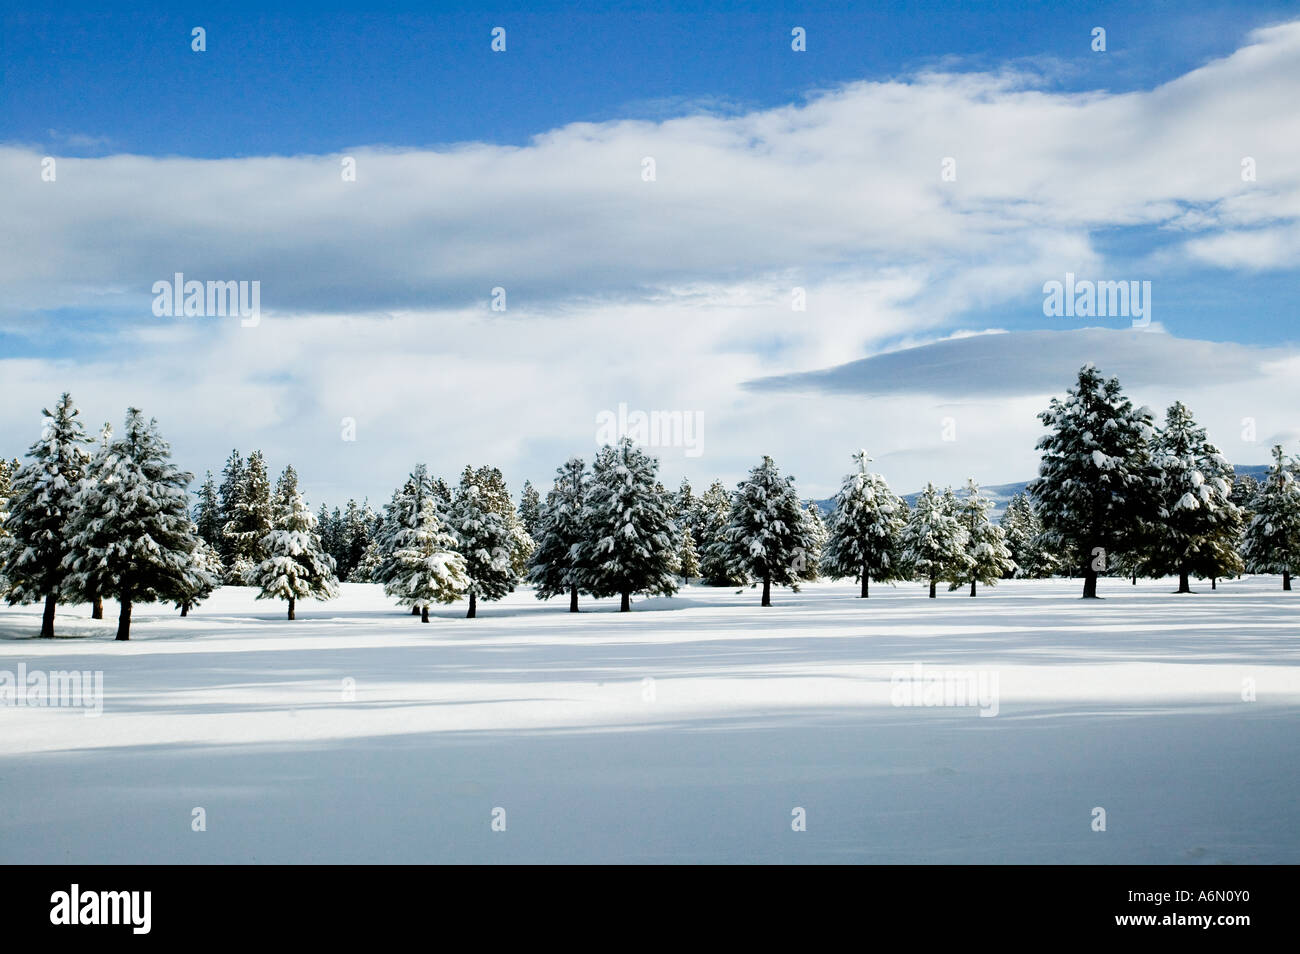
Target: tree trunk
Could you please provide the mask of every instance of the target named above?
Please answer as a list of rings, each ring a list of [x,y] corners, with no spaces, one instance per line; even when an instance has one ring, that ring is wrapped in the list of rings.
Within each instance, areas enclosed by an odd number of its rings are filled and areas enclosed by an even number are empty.
[[[578,600],[578,588],[575,582],[570,585],[570,597],[569,612],[574,613],[579,613]]]
[[[761,605],[764,607],[771,607],[771,592],[770,577],[765,577],[763,583],[762,600]]]
[[[929,590],[928,594],[929,598],[936,598],[936,577],[932,574],[929,579]]]
[[[92,601],[92,619],[103,620],[103,597],[97,594]]]
[[[473,619],[471,618],[476,618],[476,595],[472,590],[469,595],[469,604],[466,618]]]
[[[621,592],[620,612],[630,612],[630,592],[628,591]]]
[[[295,620],[295,599],[291,596],[288,600],[288,620]]]
[[[1097,571],[1093,569],[1090,561],[1084,569],[1084,583],[1083,598],[1097,598],[1097,582],[1098,576]]]
[[[1133,570],[1131,582],[1133,586],[1136,586],[1138,578],[1137,570]]]
[[[425,605],[420,608],[421,610],[420,614],[422,623],[429,623],[429,618],[428,607],[429,606]]]
[[[1283,591],[1291,591],[1291,578],[1289,569],[1284,569],[1283,574]],[[51,617],[52,619],[52,612]]]
[[[125,641],[129,640],[131,617],[132,601],[130,596],[124,595],[119,598],[120,608],[118,627],[116,638],[119,641]]]
[[[1180,569],[1179,576],[1179,584],[1177,593],[1191,593],[1190,587],[1189,574],[1186,569]]]
[[[1211,577],[1212,590],[1217,590],[1217,577]]]
[[[190,605],[189,602],[183,602],[181,606],[180,614],[182,618],[187,617]]]
[[[54,593],[50,593],[46,595],[41,628],[40,636],[44,638],[54,638],[54,623],[57,600]]]
[[[974,597],[977,595],[976,590],[976,580],[972,579],[970,583],[970,589],[969,596]]]
[[[869,587],[868,585],[869,577],[867,564],[865,558],[861,570],[861,579],[860,598],[869,598]]]
[[[420,609],[416,605],[412,607],[411,615],[420,615]]]

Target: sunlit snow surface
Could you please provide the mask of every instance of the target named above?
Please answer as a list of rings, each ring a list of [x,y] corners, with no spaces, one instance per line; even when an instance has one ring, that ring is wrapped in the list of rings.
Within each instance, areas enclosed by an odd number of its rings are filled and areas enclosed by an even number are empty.
[[[56,641],[38,640],[39,607],[0,608],[0,670],[103,670],[104,710],[97,719],[71,708],[0,708],[0,862],[886,862],[1209,863],[1300,862],[1300,592],[1282,593],[1279,579],[1260,576],[1174,596],[1172,582],[1101,581],[1102,601],[1080,601],[1078,581],[1011,581],[970,598],[961,590],[927,600],[922,585],[876,586],[865,601],[851,582],[774,591],[774,607],[760,609],[758,591],[690,587],[676,598],[636,600],[631,614],[617,614],[617,601],[584,601],[582,615],[523,590],[465,620],[463,606],[440,608],[428,625],[387,602],[378,586],[345,584],[337,601],[299,604],[296,622],[284,620],[284,603],[254,600],[251,589],[223,588],[185,620],[162,606],[138,606],[129,644],[113,642],[117,605],[92,622],[87,607],[60,607]],[[892,706],[891,679],[919,662],[932,672],[997,675],[998,715],[982,718],[976,708]],[[205,809],[207,831],[191,831],[194,808]],[[793,809],[805,809],[807,831],[792,831]],[[1092,830],[1097,807],[1106,811],[1106,832]],[[504,808],[506,831],[491,827],[495,808]],[[1242,701],[1246,680],[1253,681],[1256,702]]]

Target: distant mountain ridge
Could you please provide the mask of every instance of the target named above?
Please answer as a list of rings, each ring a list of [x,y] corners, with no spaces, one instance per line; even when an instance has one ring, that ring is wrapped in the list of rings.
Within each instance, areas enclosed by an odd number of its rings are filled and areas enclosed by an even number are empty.
[[[1000,518],[1012,498],[1017,494],[1025,491],[1029,481],[1021,481],[997,485],[981,486],[981,490],[993,501],[992,519],[996,520]],[[1270,465],[1234,465],[1234,471],[1237,476],[1251,476],[1262,482],[1270,469]],[[834,505],[834,498],[814,500],[824,516],[829,515]],[[913,506],[921,491],[901,495],[909,506]],[[953,487],[959,493],[962,487]]]

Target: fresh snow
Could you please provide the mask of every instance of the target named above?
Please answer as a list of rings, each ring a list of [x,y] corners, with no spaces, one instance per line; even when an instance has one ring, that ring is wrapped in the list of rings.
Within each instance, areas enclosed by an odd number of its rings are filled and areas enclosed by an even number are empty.
[[[854,862],[1300,863],[1300,691],[1297,593],[1283,593],[1277,577],[1249,577],[1175,597],[1172,581],[1100,580],[1101,601],[1080,601],[1077,580],[1005,581],[972,599],[959,592],[927,600],[924,585],[875,586],[864,601],[851,581],[776,590],[772,609],[759,608],[758,591],[688,587],[673,598],[636,599],[632,614],[617,614],[618,600],[582,600],[583,614],[570,615],[563,597],[540,603],[524,588],[464,619],[463,603],[435,609],[428,625],[385,598],[377,584],[344,584],[336,601],[302,603],[296,622],[243,587],[222,588],[184,619],[162,605],[137,605],[130,643],[114,642],[116,605],[94,622],[84,606],[59,607],[56,640],[38,640],[39,605],[0,608],[0,671],[103,670],[103,716],[56,708],[0,708],[0,862]],[[891,677],[919,663],[933,669],[996,673],[999,683],[998,715],[982,718],[976,708],[891,706]],[[205,809],[207,831],[190,830],[195,807]],[[1091,830],[1096,806],[1107,811],[1107,831]],[[795,807],[806,810],[807,831],[790,828]],[[506,831],[491,829],[497,807],[506,809]],[[1246,679],[1254,680],[1258,700],[1241,700]]]

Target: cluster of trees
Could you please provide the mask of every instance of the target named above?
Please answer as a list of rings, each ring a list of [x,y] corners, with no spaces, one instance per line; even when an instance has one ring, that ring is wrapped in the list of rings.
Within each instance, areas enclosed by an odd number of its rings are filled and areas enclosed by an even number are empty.
[[[88,602],[95,618],[102,618],[104,597],[119,602],[118,640],[129,640],[132,611],[136,603],[172,602],[185,614],[230,576],[220,550],[201,535],[194,516],[207,516],[202,498],[196,515],[191,514],[188,487],[194,477],[176,467],[155,420],[146,420],[137,408],[128,409],[122,436],[116,437],[106,423],[95,442],[88,439],[71,396],[65,392],[52,411],[44,409],[45,426],[21,465],[5,470],[3,537],[0,541],[0,587],[9,603],[44,602],[41,636],[53,637],[57,603]],[[242,581],[259,586],[259,597],[287,600],[291,619],[297,598],[332,596],[336,589],[332,559],[321,550],[314,519],[298,490],[296,474],[288,467],[272,495],[259,492],[243,498],[218,538]],[[259,456],[253,482],[266,483],[265,468]]]
[[[95,440],[88,439],[70,395],[62,395],[23,462],[0,460],[0,591],[10,603],[45,602],[41,634],[52,637],[57,602],[89,602],[100,619],[105,596],[120,602],[118,639],[128,639],[133,604],[172,601],[184,615],[222,583],[257,587],[259,598],[285,600],[292,620],[297,600],[336,596],[339,580],[374,582],[427,623],[429,606],[467,599],[470,619],[481,601],[498,600],[526,581],[541,600],[564,595],[577,613],[580,596],[617,597],[626,612],[633,594],[670,594],[695,579],[714,586],[762,585],[761,605],[770,606],[772,589],[822,577],[855,579],[868,598],[870,582],[924,581],[933,599],[940,582],[970,591],[1012,576],[1082,575],[1085,597],[1095,597],[1100,576],[1178,576],[1180,592],[1190,592],[1190,581],[1253,573],[1280,574],[1286,591],[1300,559],[1300,465],[1278,446],[1266,481],[1239,478],[1186,406],[1175,402],[1158,427],[1149,408],[1133,406],[1116,381],[1086,364],[1073,387],[1038,416],[1046,427],[1038,478],[1011,501],[997,525],[990,518],[992,503],[971,480],[962,494],[928,485],[909,508],[859,452],[825,519],[816,504],[801,502],[793,481],[767,456],[730,492],[718,480],[697,496],[687,480],[672,494],[658,480],[658,461],[627,439],[600,449],[590,468],[576,456],[560,467],[545,498],[526,481],[516,507],[497,467],[465,467],[455,488],[418,465],[379,515],[364,501],[314,515],[304,501],[292,466],[272,486],[263,454],[231,452],[218,485],[209,471],[191,513],[187,489],[192,477],[175,466],[155,422],[130,408],[120,438],[106,423]]]

